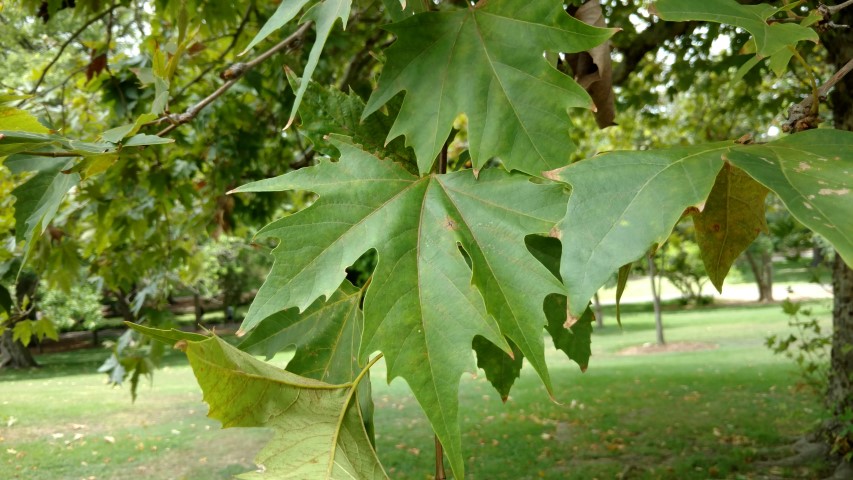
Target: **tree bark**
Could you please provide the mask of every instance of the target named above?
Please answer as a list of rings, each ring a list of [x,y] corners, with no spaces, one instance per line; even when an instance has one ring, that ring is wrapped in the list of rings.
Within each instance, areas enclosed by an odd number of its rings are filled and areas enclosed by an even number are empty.
[[[745,255],[752,271],[759,291],[759,302],[768,302],[773,301],[772,266],[772,255],[763,253],[761,255],[761,262],[757,261],[754,254],[746,249]]]
[[[656,340],[658,345],[664,345],[665,343],[662,319],[660,290],[655,282],[657,275],[656,267],[654,263],[654,254],[650,254],[647,258],[648,262],[649,273],[653,298],[653,302],[656,328]]]
[[[28,349],[19,341],[13,340],[13,333],[11,328],[7,328],[0,338],[0,369],[5,368],[31,368],[39,366]]]
[[[595,315],[596,323],[596,328],[599,329],[604,327],[603,321],[604,317],[603,310],[600,301],[598,292],[596,292],[593,298],[593,307]]]
[[[833,419],[827,426],[826,432],[831,442],[845,441],[848,446],[853,444],[849,429],[853,427],[850,423],[849,416],[845,419],[844,413],[853,409],[853,382],[850,377],[853,370],[853,351],[850,347],[853,343],[853,273],[836,252],[833,269],[833,291],[834,295],[831,361],[826,401],[833,414]],[[853,75],[846,75],[835,87],[830,96],[830,100],[835,128],[853,131]],[[829,62],[834,72],[853,58],[853,28],[832,28],[822,34],[822,43],[826,46]],[[833,19],[836,24],[853,25],[853,7],[843,8]],[[846,438],[837,438],[845,424],[848,428]]]

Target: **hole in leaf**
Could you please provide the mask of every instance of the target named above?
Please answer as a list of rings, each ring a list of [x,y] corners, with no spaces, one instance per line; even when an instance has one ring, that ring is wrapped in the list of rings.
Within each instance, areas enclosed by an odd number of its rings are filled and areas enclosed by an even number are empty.
[[[346,279],[355,286],[359,288],[363,287],[373,273],[375,269],[377,261],[377,253],[375,249],[370,249],[358,258],[351,266],[346,269]]]
[[[529,252],[541,263],[557,278],[561,280],[560,271],[560,262],[562,247],[560,240],[555,238],[541,235],[528,235],[525,239],[526,246]]]

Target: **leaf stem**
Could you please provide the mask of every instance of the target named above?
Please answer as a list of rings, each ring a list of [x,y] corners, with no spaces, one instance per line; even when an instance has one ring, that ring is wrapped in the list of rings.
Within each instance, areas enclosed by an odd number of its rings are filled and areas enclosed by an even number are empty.
[[[383,353],[379,353],[377,356],[370,360],[366,366],[362,370],[359,374],[352,382],[352,388],[349,396],[351,397],[356,388],[364,377],[369,371],[369,370],[377,361],[383,357]]]

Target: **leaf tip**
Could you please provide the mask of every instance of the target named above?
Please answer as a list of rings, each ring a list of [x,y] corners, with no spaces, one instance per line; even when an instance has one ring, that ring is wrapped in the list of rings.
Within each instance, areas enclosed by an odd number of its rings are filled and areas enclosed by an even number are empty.
[[[569,329],[579,321],[579,317],[569,314],[567,314],[567,318],[563,325],[564,328]]]
[[[586,372],[588,368],[588,364],[582,364],[584,365],[579,365],[579,367],[582,373],[584,373]]]
[[[241,328],[242,329],[238,329],[238,330],[235,334],[238,338],[241,337],[245,336],[247,332]]]
[[[501,395],[501,400],[503,404],[506,404],[509,398],[509,396],[507,395]]]

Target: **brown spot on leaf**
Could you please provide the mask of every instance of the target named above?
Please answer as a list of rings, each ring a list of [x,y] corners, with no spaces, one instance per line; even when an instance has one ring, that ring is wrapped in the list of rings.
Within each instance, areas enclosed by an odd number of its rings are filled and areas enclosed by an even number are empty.
[[[546,178],[556,181],[560,181],[560,177],[559,174],[561,170],[562,169],[556,169],[548,171],[542,172],[542,175]]]
[[[712,228],[714,232],[719,232],[721,229],[721,225],[717,223],[713,224]]]
[[[558,226],[554,226],[549,232],[549,237],[554,238],[561,240],[562,236],[562,232],[556,227]]]
[[[800,173],[804,172],[812,168],[811,165],[806,162],[800,162],[797,168],[795,168],[795,172]]]
[[[459,229],[457,224],[454,220],[449,217],[448,217],[444,219],[443,225],[444,227],[449,230],[455,230]]]
[[[189,343],[185,340],[180,340],[175,343],[174,348],[175,349],[181,350],[182,352],[186,352],[188,344]]]

